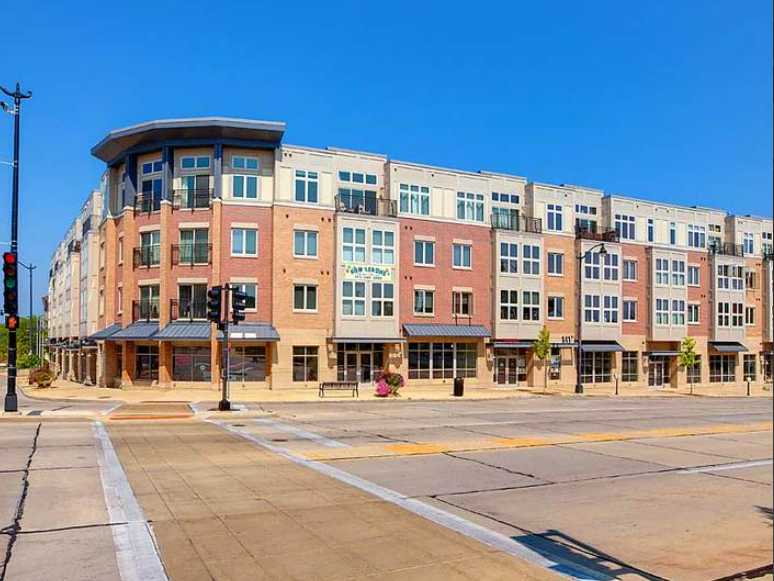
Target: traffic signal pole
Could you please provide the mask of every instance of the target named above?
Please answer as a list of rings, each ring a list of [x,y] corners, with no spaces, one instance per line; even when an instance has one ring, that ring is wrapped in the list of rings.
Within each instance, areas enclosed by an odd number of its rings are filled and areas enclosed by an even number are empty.
[[[223,340],[221,360],[222,384],[222,396],[218,407],[219,411],[231,411],[229,387],[229,368],[230,364],[229,345],[229,311],[228,307],[231,285],[227,284],[223,286],[222,301],[222,314]]]
[[[0,91],[13,98],[14,106],[14,145],[12,199],[11,233],[10,250],[14,255],[18,255],[18,199],[19,177],[19,154],[21,101],[31,97],[31,92],[23,93],[20,89],[19,83],[17,83],[14,93],[1,86]],[[16,328],[9,328],[8,348],[7,389],[4,402],[4,411],[9,412],[18,412],[18,404],[16,390],[17,369],[16,364],[17,355],[16,351],[17,337]],[[13,316],[17,315],[14,311]]]

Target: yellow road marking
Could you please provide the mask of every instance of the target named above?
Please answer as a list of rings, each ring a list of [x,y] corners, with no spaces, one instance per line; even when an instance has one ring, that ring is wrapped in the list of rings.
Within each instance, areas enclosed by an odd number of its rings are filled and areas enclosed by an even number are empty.
[[[543,437],[501,438],[486,438],[474,441],[440,443],[436,442],[384,444],[372,444],[347,448],[325,449],[299,452],[307,458],[321,461],[371,457],[421,455],[484,450],[507,449],[581,443],[621,441],[649,438],[665,438],[734,433],[741,433],[772,430],[773,422],[756,422],[747,424],[720,424],[708,426],[665,428],[658,428],[621,432],[599,433],[592,432],[574,435],[554,435]]]

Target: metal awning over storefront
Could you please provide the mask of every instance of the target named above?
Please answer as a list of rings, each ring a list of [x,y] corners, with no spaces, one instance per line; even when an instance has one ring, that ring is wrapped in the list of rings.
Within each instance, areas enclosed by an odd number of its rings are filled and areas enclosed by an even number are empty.
[[[229,328],[229,340],[252,341],[275,342],[280,340],[280,336],[274,327],[267,323],[241,323],[238,325],[231,325]],[[218,332],[218,340],[223,340],[223,332]]]
[[[107,339],[113,341],[122,340],[143,340],[152,339],[159,329],[158,323],[154,322],[136,322],[120,330],[109,337]]]
[[[732,353],[747,352],[748,350],[744,345],[738,342],[709,342],[710,348],[720,353]]]
[[[616,341],[582,341],[582,351],[585,352],[599,353],[608,352],[623,352],[624,348]]]
[[[367,337],[331,337],[330,341],[335,344],[346,343],[364,344],[373,343],[387,343],[392,344],[401,343],[405,343],[406,339],[401,337],[395,338],[373,337],[375,338]]]
[[[645,355],[652,357],[673,357],[679,355],[679,351],[669,350],[664,350],[662,351],[655,351],[645,352]]]
[[[407,337],[444,337],[467,338],[486,338],[490,337],[490,333],[488,329],[482,325],[464,325],[442,324],[404,324],[403,328]]]
[[[492,346],[497,349],[530,349],[534,347],[534,341],[495,341]]]
[[[92,341],[104,340],[110,337],[117,332],[122,328],[120,324],[113,324],[101,330],[96,332],[87,338]]]
[[[209,341],[210,337],[211,324],[208,322],[187,322],[176,321],[168,323],[161,331],[159,331],[153,339],[164,341]]]

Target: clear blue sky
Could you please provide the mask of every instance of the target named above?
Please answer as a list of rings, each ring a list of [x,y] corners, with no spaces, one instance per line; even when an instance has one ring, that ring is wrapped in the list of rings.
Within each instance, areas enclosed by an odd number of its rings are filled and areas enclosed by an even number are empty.
[[[5,3],[0,14],[0,83],[10,85],[18,79],[35,94],[23,111],[20,259],[39,265],[35,295],[44,294],[50,254],[103,169],[88,151],[108,130],[155,118],[216,115],[286,121],[286,142],[318,146],[332,145],[386,153],[393,158],[473,170],[482,169],[514,173],[536,181],[579,184],[630,195],[767,215],[772,211],[772,117],[771,6],[769,0],[699,1],[663,0],[648,2],[594,1],[433,3],[427,2],[169,2],[140,0],[129,3]],[[11,174],[8,166],[0,166],[0,241],[8,240]],[[0,116],[0,160],[11,155],[11,116]]]

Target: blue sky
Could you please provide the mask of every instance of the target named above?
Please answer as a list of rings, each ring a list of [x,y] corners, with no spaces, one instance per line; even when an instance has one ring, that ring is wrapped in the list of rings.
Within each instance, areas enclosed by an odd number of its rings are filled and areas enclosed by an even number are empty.
[[[35,295],[44,294],[50,254],[103,169],[88,151],[108,130],[155,118],[216,115],[286,121],[286,142],[319,146],[331,145],[387,153],[393,158],[473,170],[483,169],[513,173],[536,181],[585,185],[615,193],[717,207],[740,213],[772,214],[771,6],[769,0],[703,1],[656,0],[651,2],[585,1],[475,3],[425,2],[137,2],[126,3],[5,3],[0,21],[0,84],[11,85],[18,79],[34,93],[23,112],[20,258],[39,265]],[[11,171],[0,164],[0,241],[8,241]],[[11,158],[12,117],[0,115],[0,159]]]

